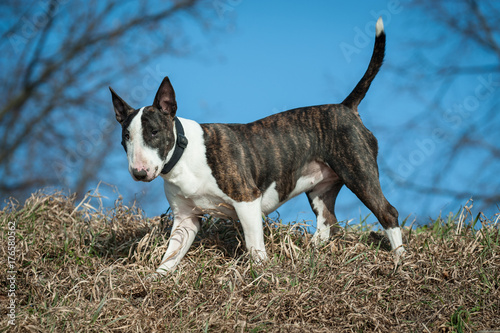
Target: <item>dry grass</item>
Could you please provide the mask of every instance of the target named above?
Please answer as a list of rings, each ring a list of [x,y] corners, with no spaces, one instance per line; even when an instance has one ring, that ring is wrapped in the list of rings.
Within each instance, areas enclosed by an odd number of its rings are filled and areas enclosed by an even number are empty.
[[[74,198],[57,195],[34,194],[24,205],[8,204],[0,214],[2,229],[2,244],[7,244],[7,221],[16,221],[16,326],[8,326],[6,293],[1,293],[0,331],[26,332],[288,332],[465,332],[500,329],[500,237],[498,225],[481,217],[473,218],[465,208],[456,215],[438,219],[425,228],[405,229],[405,240],[408,253],[404,261],[396,267],[385,239],[377,233],[364,230],[349,230],[318,249],[314,248],[300,226],[289,227],[269,221],[266,225],[266,241],[270,262],[262,266],[254,266],[244,253],[240,227],[230,222],[207,219],[203,225],[203,231],[177,271],[161,281],[148,282],[145,278],[158,264],[165,249],[171,225],[170,216],[145,219],[137,207],[127,207],[118,201],[113,210],[94,209],[89,198],[75,207]],[[8,290],[6,268],[0,272],[1,289]],[[7,267],[7,246],[2,245],[2,267]],[[484,224],[480,231],[473,227],[478,221]]]

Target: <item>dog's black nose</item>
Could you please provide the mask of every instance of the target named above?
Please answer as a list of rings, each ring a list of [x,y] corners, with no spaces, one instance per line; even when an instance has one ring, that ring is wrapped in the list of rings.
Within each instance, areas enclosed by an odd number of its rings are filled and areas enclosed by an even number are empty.
[[[145,170],[140,170],[133,168],[132,171],[134,177],[138,180],[142,180],[146,179],[147,175],[147,171]]]

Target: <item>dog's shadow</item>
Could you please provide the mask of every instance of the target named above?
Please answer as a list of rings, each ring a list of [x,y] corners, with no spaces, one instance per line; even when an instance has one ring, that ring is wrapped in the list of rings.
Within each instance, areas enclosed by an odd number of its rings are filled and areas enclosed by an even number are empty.
[[[366,238],[361,240],[367,245],[375,248],[379,248],[386,251],[390,252],[392,248],[389,239],[383,234],[379,232],[371,231],[370,231]]]
[[[85,242],[88,248],[88,253],[101,257],[109,258],[114,260],[126,258],[132,261],[150,260],[152,256],[163,255],[155,252],[165,252],[173,225],[173,214],[167,213],[148,219],[144,218],[133,221],[128,221],[121,218],[117,221],[113,221],[103,229],[97,230],[88,227]],[[192,248],[202,247],[206,249],[211,249],[222,252],[224,257],[236,258],[245,254],[242,228],[241,224],[228,220],[213,218],[208,215],[201,217],[201,229],[193,243]]]
[[[87,244],[89,253],[114,260],[127,258],[131,262],[155,260],[162,256],[166,249],[173,225],[173,214],[167,213],[149,219],[141,218],[134,221],[120,221],[119,225],[110,225],[107,231],[96,232],[88,231]],[[192,245],[192,249],[199,248],[208,249],[219,252],[223,257],[235,259],[245,255],[244,237],[242,227],[240,223],[227,219],[215,218],[209,215],[204,215],[201,219],[201,229]],[[357,240],[369,246],[383,250],[391,251],[391,246],[387,237],[380,232],[370,231]],[[293,228],[289,225],[286,227],[275,222],[266,221],[263,226],[267,241],[278,242],[280,240],[272,239],[272,233],[269,229],[278,230],[285,228]],[[305,230],[295,228],[294,238],[302,238],[298,243],[306,242],[310,237],[296,235],[299,231],[304,234]],[[340,234],[332,237],[344,238]]]

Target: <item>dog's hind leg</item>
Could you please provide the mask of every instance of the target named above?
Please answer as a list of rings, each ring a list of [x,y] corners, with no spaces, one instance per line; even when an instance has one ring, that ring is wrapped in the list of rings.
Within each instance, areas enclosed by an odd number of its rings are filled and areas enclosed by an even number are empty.
[[[316,216],[317,226],[313,238],[313,243],[318,246],[320,243],[328,240],[331,234],[337,233],[339,229],[337,218],[336,219],[334,208],[337,196],[340,190],[344,184],[340,181],[337,181],[332,184],[319,184],[309,192],[307,192],[307,196],[312,209]]]
[[[360,199],[374,214],[376,216],[383,227],[390,241],[392,250],[399,256],[405,251],[403,246],[401,230],[398,223],[398,212],[386,199],[381,190],[378,178],[376,184],[370,189],[368,194],[364,191],[355,190],[355,193]]]
[[[392,248],[399,257],[404,251],[401,232],[398,222],[398,212],[388,201],[382,192],[379,180],[377,167],[374,161],[371,163],[363,164],[362,167],[356,168],[357,172],[355,176],[346,180],[346,185],[365,205],[369,209],[373,212],[385,230],[391,244]]]
[[[197,233],[200,229],[200,221],[198,216],[191,216],[184,218],[174,217],[174,223],[167,250],[163,257],[161,264],[156,271],[159,275],[164,275],[173,270],[188,251],[194,240]]]
[[[366,207],[372,211],[384,228],[391,243],[392,248],[398,256],[405,251],[402,244],[402,237],[400,228],[398,222],[398,212],[388,201],[382,192],[379,179],[379,174],[377,162],[377,144],[376,140],[370,132],[362,128],[352,128],[341,136],[337,136],[337,145],[343,147],[343,151],[350,153],[337,154],[336,159],[332,158],[328,161],[340,178],[351,191],[364,203]]]

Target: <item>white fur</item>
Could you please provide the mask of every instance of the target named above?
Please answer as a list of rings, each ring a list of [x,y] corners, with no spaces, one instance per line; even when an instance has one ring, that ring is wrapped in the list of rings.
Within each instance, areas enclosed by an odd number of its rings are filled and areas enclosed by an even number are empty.
[[[261,198],[258,198],[251,202],[238,202],[234,204],[235,209],[243,229],[246,247],[254,260],[259,263],[267,260],[267,255],[264,243],[263,225],[262,217]]]
[[[376,23],[376,37],[378,37],[384,30],[384,26],[382,18],[383,17],[379,17]]]
[[[403,246],[402,239],[401,229],[398,227],[394,228],[389,228],[385,230],[391,244],[391,248],[395,251],[396,255],[400,256],[402,254],[406,251],[405,250]]]
[[[330,236],[330,227],[324,223],[326,222],[323,214],[326,207],[325,206],[322,200],[316,197],[312,200],[312,204],[315,209],[317,213],[317,224],[316,231],[313,237],[313,243],[317,246],[323,242],[328,240]]]
[[[132,170],[136,169],[140,171],[145,170],[147,173],[147,180],[152,180],[159,175],[163,166],[163,162],[160,157],[157,150],[147,146],[144,142],[141,118],[143,113],[144,106],[133,119],[128,127],[130,138],[126,143],[127,151],[127,156],[129,167],[129,172],[135,180]]]
[[[268,189],[266,189],[262,196],[261,203],[262,212],[265,214],[268,214],[274,211],[278,207],[280,206],[279,195],[279,194],[276,189],[276,182],[272,182]]]
[[[200,223],[197,217],[178,218],[173,221],[174,223],[169,241],[169,245],[160,265],[157,270],[157,273],[163,275],[175,268],[187,252],[194,240],[196,235],[200,229]]]
[[[167,175],[161,174],[165,182],[165,193],[173,211],[175,206],[179,205],[179,209],[189,209],[193,214],[201,214],[219,210],[224,214],[230,213],[231,217],[236,217],[232,206],[233,202],[218,186],[206,159],[206,151],[204,143],[203,132],[199,124],[191,120],[179,118],[184,128],[185,134],[188,140],[188,144],[181,158],[171,171]]]

